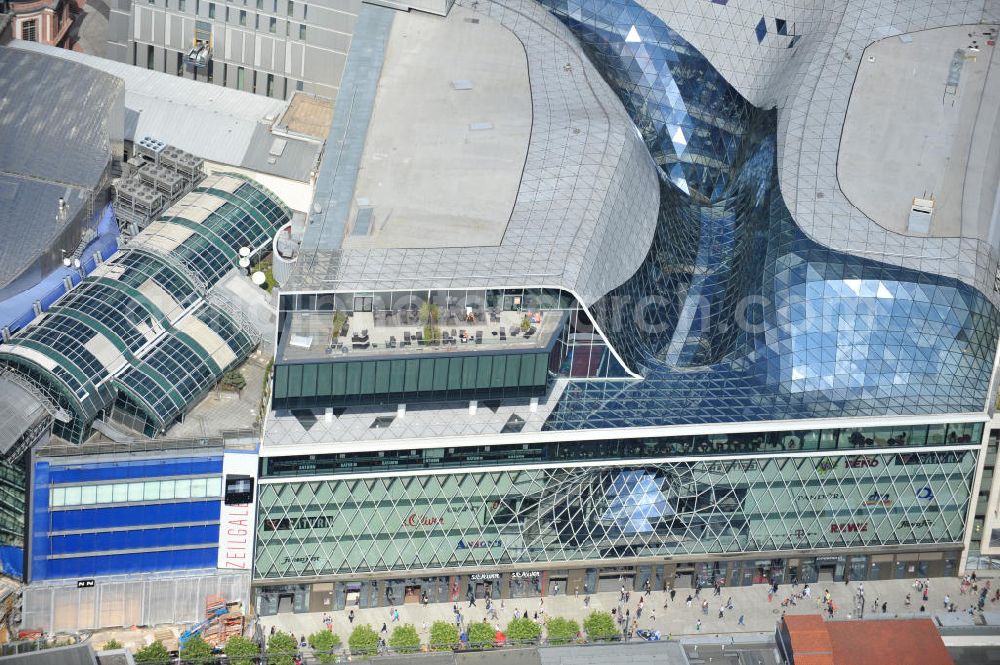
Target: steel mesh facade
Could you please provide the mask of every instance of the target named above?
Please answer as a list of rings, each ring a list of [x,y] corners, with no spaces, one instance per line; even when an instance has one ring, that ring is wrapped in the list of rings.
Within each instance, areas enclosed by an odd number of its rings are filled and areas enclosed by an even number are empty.
[[[978,451],[970,446],[946,451],[875,452],[862,455],[766,455],[753,458],[662,461],[651,464],[479,470],[421,475],[262,483],[259,496],[255,580],[388,571],[421,570],[652,557],[868,547],[873,546],[961,543]]]

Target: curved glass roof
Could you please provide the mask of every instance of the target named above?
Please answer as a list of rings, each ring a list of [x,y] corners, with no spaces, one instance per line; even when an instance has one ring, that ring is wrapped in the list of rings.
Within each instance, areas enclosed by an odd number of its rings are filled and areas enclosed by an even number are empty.
[[[258,342],[231,313],[204,300],[207,290],[238,263],[241,246],[256,251],[268,246],[275,231],[290,220],[292,214],[274,195],[244,177],[218,174],[206,178],[198,189],[186,196],[165,215],[56,303],[38,322],[22,330],[0,349],[0,363],[29,369],[69,398],[76,417],[87,422],[115,400],[112,386],[126,391],[162,425],[169,422],[216,381],[223,372],[242,361]]]
[[[642,266],[633,276],[594,304],[592,312],[628,365],[645,377],[642,381],[570,383],[544,428],[569,429],[844,416],[906,415],[982,411],[987,400],[1000,316],[983,294],[956,279],[891,265],[824,247],[804,235],[789,212],[779,187],[776,114],[745,101],[701,54],[655,16],[631,0],[582,3],[578,0],[541,0],[577,36],[629,111],[662,171],[661,208],[655,239]],[[616,310],[621,302],[648,303],[628,318]]]

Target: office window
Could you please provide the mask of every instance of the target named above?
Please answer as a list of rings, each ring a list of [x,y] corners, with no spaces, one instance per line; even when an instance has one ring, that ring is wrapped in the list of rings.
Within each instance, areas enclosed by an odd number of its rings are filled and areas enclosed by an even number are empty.
[[[299,39],[301,40],[305,40],[306,38],[306,25],[304,24],[300,24],[299,27]]]
[[[294,13],[294,3],[292,0],[288,0],[287,5],[287,16],[291,17]]]
[[[277,9],[278,0],[273,0],[273,5],[272,9],[273,13],[277,13],[278,10]]]
[[[259,30],[260,28],[260,14],[255,14],[255,30]]]
[[[271,33],[275,33],[276,31],[276,18],[274,17],[270,17],[269,20],[269,32]]]
[[[152,45],[147,45],[147,49],[146,68],[152,70],[154,67],[154,49]]]
[[[209,3],[208,8],[208,17],[214,19],[216,14],[215,13],[215,3]]]
[[[303,91],[304,89],[304,85],[303,81],[296,81],[296,83],[295,87],[296,91]]]
[[[256,0],[256,8],[259,10],[263,10],[263,0]]]
[[[143,501],[143,497],[144,483],[140,482],[127,483],[127,500],[131,502]]]
[[[241,90],[246,90],[245,81],[245,68],[241,67],[237,67],[237,88]]]
[[[247,26],[247,12],[244,10],[239,10],[239,25],[243,26]]]
[[[307,20],[308,18],[308,5],[304,3],[303,8],[303,17],[302,15],[303,20]]]
[[[182,76],[184,68],[183,58],[183,54],[177,51],[176,56],[176,76]]]
[[[200,0],[195,0],[195,13],[196,15],[200,15]]]
[[[101,485],[97,486],[96,499],[96,503],[101,504],[111,503],[113,500],[113,485]]]
[[[290,27],[291,23],[289,21],[285,21],[285,29],[286,27],[285,33],[286,37],[290,36]]]
[[[228,23],[230,20],[230,8],[227,6],[225,9],[224,22]]]
[[[80,505],[82,491],[82,487],[67,487],[65,495],[65,505],[70,506]]]
[[[274,74],[267,74],[266,85],[266,94],[269,98],[274,96]]]
[[[26,41],[37,41],[37,21],[34,19],[23,22],[21,28],[22,39]]]
[[[178,0],[178,10],[182,12],[186,12],[186,0]]]

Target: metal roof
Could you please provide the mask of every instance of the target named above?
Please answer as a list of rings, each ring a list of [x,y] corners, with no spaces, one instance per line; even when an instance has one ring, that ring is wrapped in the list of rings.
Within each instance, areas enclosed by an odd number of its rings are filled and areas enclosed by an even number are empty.
[[[0,374],[0,452],[6,453],[24,433],[33,427],[40,419],[48,418],[48,413],[38,398],[18,382]]]
[[[276,157],[273,164],[261,157],[255,143],[261,141],[263,131],[265,145],[261,148],[266,157],[272,141],[267,124],[278,118],[287,106],[285,101],[138,67],[81,53],[30,42],[18,42],[14,46],[19,49],[49,54],[96,68],[123,79],[125,94],[125,138],[132,141],[151,136],[210,161],[307,182],[315,160],[321,148],[319,143],[283,137],[288,142],[284,154]]]
[[[80,63],[3,47],[0,51],[0,173],[25,176],[88,188],[94,187],[100,180],[110,159],[114,129],[109,118],[123,83],[107,73]]]
[[[109,74],[78,63],[10,48],[0,48],[0,235],[5,239],[0,245],[0,288],[6,287],[28,270],[65,232],[106,174],[115,143],[120,144],[122,139],[122,82]],[[56,216],[59,198],[63,198],[68,206],[60,220]]]
[[[59,647],[4,657],[0,661],[6,665],[97,665],[97,660],[89,644],[77,644],[70,646]]]
[[[90,190],[65,184],[46,182],[30,176],[7,175],[0,172],[0,233],[5,240],[0,245],[0,289],[7,287],[31,266],[39,256],[48,251],[67,228],[68,220],[74,220],[81,208],[87,204]],[[57,219],[58,199],[63,198],[67,207],[63,217]],[[4,140],[0,134],[0,144]]]
[[[352,248],[341,245],[358,171],[367,167],[362,157],[380,79],[399,75],[392,65],[404,39],[392,26],[408,20],[408,15],[364,3],[358,19],[323,162],[317,178],[313,209],[297,263],[283,291],[384,291],[417,288],[450,288],[543,285],[569,288],[587,305],[630,277],[648,253],[657,221],[660,189],[656,169],[632,120],[570,32],[540,5],[522,0],[512,3],[480,3],[477,26],[511,31],[521,43],[526,57],[531,98],[531,132],[513,210],[499,244],[455,247],[407,248]],[[414,92],[413,107],[417,110],[425,96],[447,94],[450,82],[443,74],[440,87]],[[457,29],[466,26],[461,10],[439,20]],[[398,170],[409,169],[405,159],[389,156]],[[399,145],[399,155],[406,155],[413,145]]]

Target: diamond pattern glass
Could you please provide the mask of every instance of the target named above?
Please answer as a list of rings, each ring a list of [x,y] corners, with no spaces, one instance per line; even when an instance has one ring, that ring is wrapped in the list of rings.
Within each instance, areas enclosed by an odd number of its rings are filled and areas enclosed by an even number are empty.
[[[826,248],[804,236],[793,220],[778,187],[776,112],[756,108],[739,95],[700,53],[654,15],[631,0],[541,0],[579,38],[589,56],[621,98],[661,170],[661,209],[653,245],[637,273],[593,305],[594,316],[631,369],[645,375],[642,382],[576,382],[569,385],[546,424],[548,430],[836,416],[890,415],[982,411],[986,402],[998,330],[998,312],[977,290],[954,279],[890,265]],[[623,307],[638,314],[622,317]]]
[[[789,458],[775,455],[736,460],[657,463],[639,466],[565,467],[386,477],[261,483],[259,499],[255,579],[382,571],[395,571],[695,554],[845,548],[882,545],[956,543],[962,540],[977,452],[973,449],[942,452],[910,452]]]

